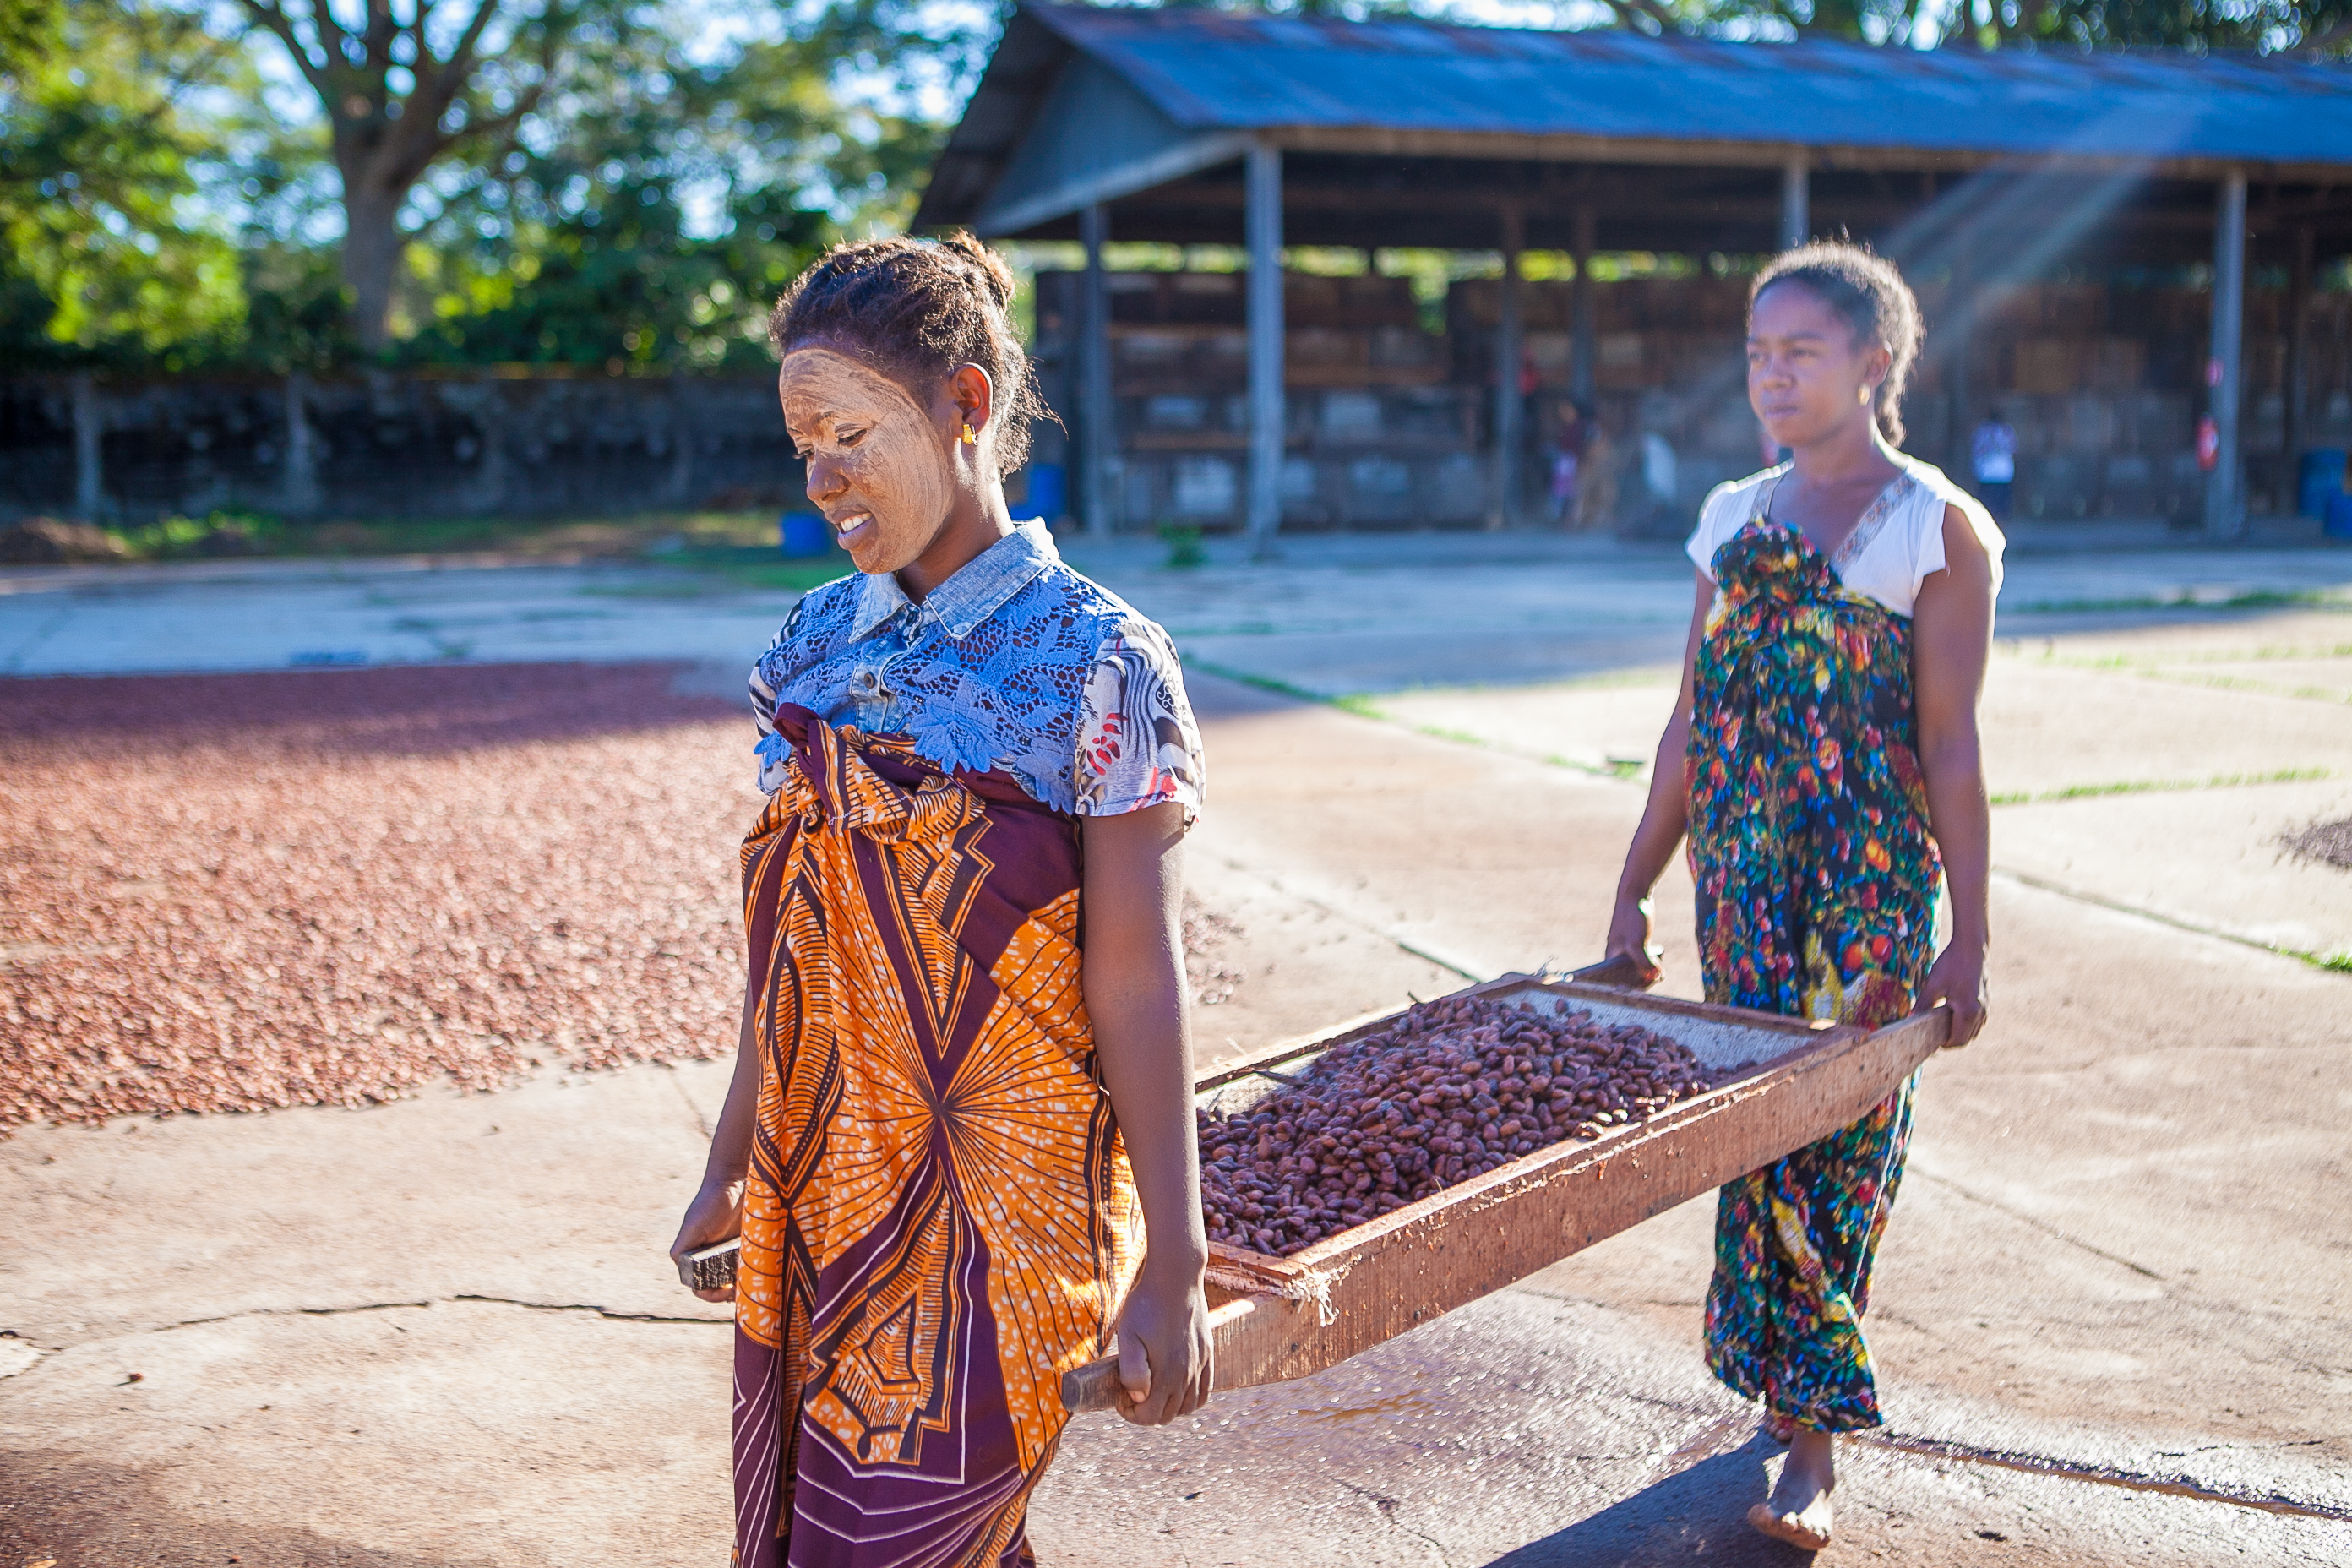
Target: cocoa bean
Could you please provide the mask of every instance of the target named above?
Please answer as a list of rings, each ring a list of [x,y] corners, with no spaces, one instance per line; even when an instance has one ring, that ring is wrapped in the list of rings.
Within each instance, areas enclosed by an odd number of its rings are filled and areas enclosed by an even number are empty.
[[[1389,1029],[1329,1052],[1297,1079],[1241,1114],[1197,1117],[1209,1234],[1226,1243],[1287,1254],[1570,1137],[1588,1141],[1709,1087],[1693,1058],[1676,1043],[1631,1025],[1601,1029],[1587,1016],[1571,1012],[1545,1021],[1485,1000],[1465,1000],[1414,1007]]]

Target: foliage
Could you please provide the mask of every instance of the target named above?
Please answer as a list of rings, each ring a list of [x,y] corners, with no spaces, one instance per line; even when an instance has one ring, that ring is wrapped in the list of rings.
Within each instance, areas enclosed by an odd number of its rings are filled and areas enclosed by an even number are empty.
[[[316,96],[326,122],[346,219],[341,265],[352,295],[352,325],[363,344],[381,348],[390,330],[391,294],[404,241],[400,216],[413,189],[438,162],[457,149],[499,142],[514,132],[559,79],[573,33],[604,27],[625,35],[638,24],[644,7],[631,0],[543,0],[536,10],[501,15],[500,0],[476,0],[462,21],[436,17],[433,0],[410,0],[404,14],[392,0],[367,0],[362,9],[320,0],[291,13],[277,0],[239,0],[256,34],[274,39]]]
[[[652,374],[762,365],[767,302],[817,249],[837,237],[903,225],[945,127],[994,34],[990,13],[943,10],[937,0],[0,0],[0,351],[13,365],[320,370],[353,363],[541,363]],[[2352,0],[1602,0],[1620,27],[1652,33],[1998,47],[2166,46],[2342,52],[2352,46]],[[1267,0],[1269,11],[1354,18],[1432,12],[1431,0]],[[259,68],[271,50],[291,63],[317,112],[305,115]],[[353,279],[368,223],[385,262],[382,279]]]
[[[641,32],[577,61],[572,78],[516,145],[457,171],[436,194],[437,211],[422,230],[403,308],[415,322],[406,356],[437,361],[602,363],[612,369],[700,369],[763,363],[765,304],[845,222],[900,219],[935,142],[932,128],[845,101],[831,81],[835,61],[887,39],[869,11],[836,7],[806,29],[752,43],[719,64],[697,65],[676,38]],[[695,210],[718,214],[715,235],[693,236],[688,218]]]
[[[1741,36],[1833,37],[1876,44],[1930,46],[2168,47],[2203,50],[2217,48],[2339,50],[2352,41],[2352,0],[1604,0],[1621,26],[1653,34],[1670,31]]]
[[[142,0],[78,4],[8,0],[0,9],[0,342],[23,363],[159,358],[179,363],[237,338],[246,303],[237,254],[225,236],[203,225],[192,211],[198,167],[214,151],[204,118],[189,107],[194,95],[240,82],[239,60],[189,16]]]

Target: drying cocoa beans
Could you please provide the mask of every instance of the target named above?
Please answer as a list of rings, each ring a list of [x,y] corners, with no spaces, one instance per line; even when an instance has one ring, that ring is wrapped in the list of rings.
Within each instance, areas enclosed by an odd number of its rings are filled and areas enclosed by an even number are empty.
[[[1580,1010],[1549,1016],[1485,999],[1462,998],[1416,1005],[1385,1029],[1326,1053],[1276,1092],[1227,1116],[1197,1113],[1204,1212],[1210,1238],[1264,1254],[1284,1256],[1543,1147],[1571,1138],[1589,1140],[1711,1088],[1697,1059],[1680,1044],[1634,1025],[1605,1026]]]

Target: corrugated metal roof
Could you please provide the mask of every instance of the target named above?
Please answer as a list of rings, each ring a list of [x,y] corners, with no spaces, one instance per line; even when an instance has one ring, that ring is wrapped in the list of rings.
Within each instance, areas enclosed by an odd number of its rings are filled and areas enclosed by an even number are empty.
[[[1368,23],[1239,16],[1198,9],[1137,9],[1031,5],[1021,11],[1118,75],[1181,127],[1269,132],[1288,126],[1551,135],[2020,155],[2352,165],[2352,69],[2328,63],[2238,55],[2200,57],[2168,51],[1912,49],[1818,41],[1776,44],[1641,37],[1612,31],[1541,32],[1395,21]]]

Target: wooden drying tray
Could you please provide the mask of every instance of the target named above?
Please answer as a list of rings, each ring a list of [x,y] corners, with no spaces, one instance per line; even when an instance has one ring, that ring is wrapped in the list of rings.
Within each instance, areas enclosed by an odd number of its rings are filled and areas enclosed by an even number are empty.
[[[1644,982],[1622,964],[1596,966],[1561,982],[1513,974],[1455,993],[1549,1014],[1586,1010],[1605,1026],[1634,1023],[1678,1041],[1696,1055],[1716,1088],[1592,1139],[1551,1144],[1280,1258],[1212,1241],[1207,1290],[1215,1352],[1213,1388],[1231,1389],[1283,1382],[1318,1373],[1846,1126],[1885,1098],[1948,1038],[1949,1013],[1941,1007],[1872,1031],[1617,989]],[[1394,1013],[1301,1042],[1286,1043],[1199,1079],[1199,1103],[1223,1115],[1274,1092],[1326,1051],[1381,1031],[1402,1016]],[[1115,1407],[1116,1357],[1093,1362],[1064,1374],[1061,1394],[1073,1414]]]

